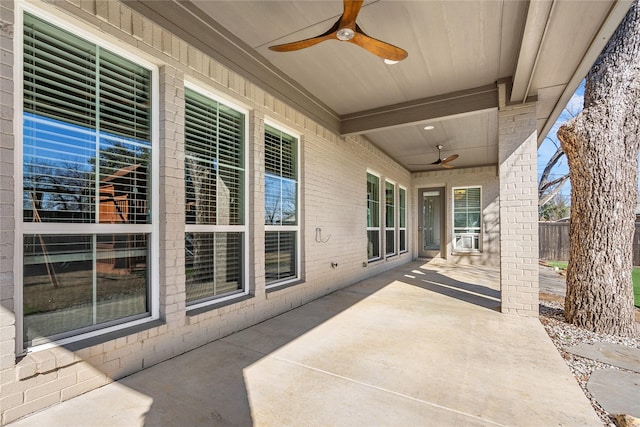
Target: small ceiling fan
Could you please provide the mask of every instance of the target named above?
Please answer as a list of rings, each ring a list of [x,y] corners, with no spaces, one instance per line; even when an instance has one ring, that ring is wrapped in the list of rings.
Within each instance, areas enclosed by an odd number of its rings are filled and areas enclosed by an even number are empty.
[[[327,40],[335,40],[351,42],[384,59],[396,62],[404,59],[409,55],[406,51],[398,47],[371,37],[364,33],[356,22],[357,17],[364,0],[344,0],[344,9],[343,13],[336,23],[326,32],[318,36],[311,38],[274,46],[270,46],[268,49],[279,52],[288,52],[306,48]]]
[[[438,150],[438,159],[435,161],[427,165],[439,165],[444,168],[454,168],[455,166],[448,163],[456,159],[460,156],[458,154],[454,154],[444,158],[443,160],[441,157],[441,151],[444,147],[441,145],[437,145],[436,147]],[[425,166],[425,164],[412,164],[410,165],[417,166]]]

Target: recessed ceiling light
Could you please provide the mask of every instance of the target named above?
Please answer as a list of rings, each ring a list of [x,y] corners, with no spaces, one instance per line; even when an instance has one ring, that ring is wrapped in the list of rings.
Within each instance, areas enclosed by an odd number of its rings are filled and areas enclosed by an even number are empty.
[[[426,130],[433,130],[434,128],[434,126],[432,125],[428,125],[423,128]]]

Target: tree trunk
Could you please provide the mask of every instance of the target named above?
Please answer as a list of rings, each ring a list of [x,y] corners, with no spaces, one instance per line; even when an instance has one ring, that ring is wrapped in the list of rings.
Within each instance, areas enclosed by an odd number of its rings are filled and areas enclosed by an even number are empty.
[[[596,332],[631,336],[637,332],[634,318],[633,291],[631,278],[635,213],[637,199],[640,108],[640,12],[636,0],[587,76],[585,91],[585,106],[582,112],[559,129],[558,137],[567,156],[572,184],[569,263],[567,273],[567,293],[565,301],[565,317],[569,322]]]

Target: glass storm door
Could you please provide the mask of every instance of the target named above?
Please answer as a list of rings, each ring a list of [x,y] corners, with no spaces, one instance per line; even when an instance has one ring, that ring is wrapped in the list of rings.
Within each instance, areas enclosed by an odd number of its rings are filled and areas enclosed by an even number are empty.
[[[444,224],[444,188],[419,189],[419,243],[420,241],[419,254],[420,257],[432,257],[441,256],[442,251]]]

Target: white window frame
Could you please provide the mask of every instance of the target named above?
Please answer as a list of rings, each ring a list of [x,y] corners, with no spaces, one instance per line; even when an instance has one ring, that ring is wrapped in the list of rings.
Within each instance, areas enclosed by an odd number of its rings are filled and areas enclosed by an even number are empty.
[[[408,245],[407,222],[408,219],[407,215],[407,211],[408,193],[407,188],[400,185],[398,193],[398,249],[400,254],[408,252]],[[404,230],[405,242],[405,246],[406,247],[402,248],[400,236]],[[404,211],[402,210],[401,199],[400,194],[404,191]],[[404,222],[404,227],[400,226]]]
[[[16,221],[14,270],[15,274],[14,294],[16,321],[16,354],[23,354],[27,352],[39,351],[98,336],[150,322],[159,319],[159,216],[159,67],[140,56],[132,55],[131,51],[107,41],[84,29],[26,2],[17,2],[15,15],[14,48],[14,83],[14,132],[15,138],[14,161],[16,171],[15,176],[15,203],[14,210]],[[25,349],[23,340],[24,322],[23,273],[23,240],[25,234],[60,235],[125,234],[131,232],[131,228],[121,224],[41,223],[24,223],[23,218],[23,126],[24,72],[23,68],[24,20],[24,13],[29,13],[82,39],[106,49],[149,70],[151,75],[151,224],[137,224],[137,232],[149,234],[149,246],[148,263],[149,275],[147,287],[150,308],[149,315],[143,318],[98,329],[42,344],[38,344]]]
[[[301,166],[302,168],[301,157],[302,135],[298,132],[275,121],[269,118],[265,118],[264,124],[274,128],[288,135],[297,139],[296,156],[297,168],[296,217],[296,225],[265,225],[265,232],[296,232],[296,258],[295,262],[296,266],[296,276],[265,284],[265,289],[271,289],[295,283],[301,280],[302,274],[302,259],[301,255],[302,251],[301,242],[302,244],[301,231],[301,215],[302,209],[301,205],[302,179]],[[266,170],[262,179],[263,184],[265,181]],[[262,139],[264,145],[265,136],[263,133]],[[263,224],[264,222],[264,211],[263,213]],[[262,158],[263,164],[265,160]]]
[[[385,179],[383,192],[384,196],[384,254],[385,258],[396,256],[398,253],[398,220],[397,222],[398,214],[398,195],[397,186],[395,182],[391,180]],[[387,210],[388,212],[387,195],[387,185],[391,185],[393,193],[392,198],[392,203],[393,224],[389,226],[387,225],[388,219]],[[388,240],[387,233],[392,231],[393,235],[392,239],[393,248],[392,252],[387,252]]]
[[[242,290],[231,294],[227,294],[201,302],[186,305],[188,310],[194,310],[245,296],[249,294],[249,219],[249,159],[248,155],[249,149],[248,145],[249,133],[249,118],[250,110],[225,98],[214,91],[207,89],[201,84],[186,79],[184,83],[185,87],[245,115],[244,126],[243,133],[244,131],[244,185],[243,190],[244,194],[243,207],[243,225],[209,225],[185,224],[185,233],[191,232],[196,233],[201,232],[205,233],[226,232],[243,232]]]
[[[482,186],[478,185],[472,185],[470,186],[462,186],[452,187],[451,198],[451,205],[452,225],[451,229],[452,237],[452,252],[457,253],[482,253],[483,227],[483,197]],[[477,232],[469,233],[456,233],[455,220],[455,194],[456,190],[464,189],[465,190],[478,188],[480,192],[479,196],[480,208],[480,224]],[[471,240],[473,246],[474,246],[474,242],[477,238],[477,248],[474,247],[470,248],[459,248],[456,246],[457,238]]]
[[[371,170],[367,170],[367,174],[366,178],[365,183],[368,183],[368,176],[371,175],[377,178],[378,182],[378,227],[370,227],[368,224],[368,212],[366,217],[367,225],[367,232],[372,231],[378,231],[378,248],[379,252],[377,256],[369,258],[367,251],[368,262],[376,261],[382,259],[383,255],[382,235],[383,231],[382,223],[384,218],[382,214],[382,188],[381,181],[382,183],[381,175]],[[367,210],[369,209],[368,204],[369,199],[367,194]],[[367,237],[367,245],[368,243],[368,235]]]

